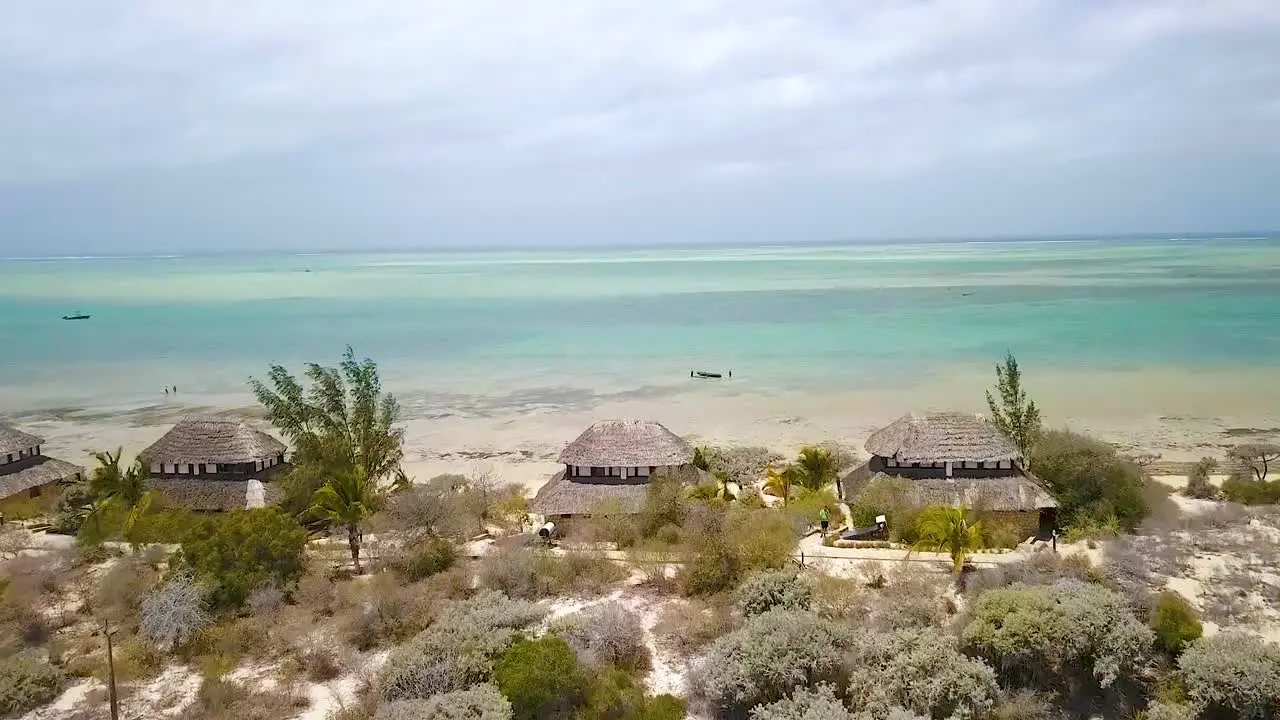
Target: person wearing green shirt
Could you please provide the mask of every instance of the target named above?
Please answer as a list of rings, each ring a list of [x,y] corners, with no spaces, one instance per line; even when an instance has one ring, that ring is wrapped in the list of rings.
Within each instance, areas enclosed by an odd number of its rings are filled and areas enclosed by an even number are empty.
[[[823,533],[827,533],[829,526],[829,513],[826,507],[820,508],[819,517],[820,526]]]

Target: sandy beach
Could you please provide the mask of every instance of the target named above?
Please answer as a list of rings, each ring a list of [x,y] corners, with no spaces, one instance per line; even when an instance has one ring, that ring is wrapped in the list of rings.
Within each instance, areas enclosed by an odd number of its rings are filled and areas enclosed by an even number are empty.
[[[437,474],[490,472],[507,482],[519,482],[534,490],[557,469],[555,458],[562,447],[595,420],[623,417],[654,419],[697,443],[765,446],[788,455],[807,442],[837,442],[858,450],[869,433],[907,411],[947,409],[985,411],[983,392],[993,379],[989,369],[969,367],[921,378],[911,386],[812,393],[753,393],[749,380],[689,385],[689,390],[648,396],[644,393],[575,398],[572,402],[498,406],[476,411],[477,403],[406,413],[406,470],[420,482]],[[1167,464],[1193,461],[1205,455],[1220,456],[1226,446],[1252,438],[1280,437],[1280,386],[1275,369],[1192,372],[1155,369],[1080,373],[1061,371],[1032,373],[1027,378],[1030,391],[1041,407],[1047,426],[1070,428],[1098,436],[1128,451],[1158,453]],[[10,419],[46,437],[49,454],[90,465],[93,451],[123,447],[127,458],[153,442],[175,421],[188,415],[217,414],[261,422],[261,412],[246,394],[199,405],[159,404],[136,409],[9,412]]]

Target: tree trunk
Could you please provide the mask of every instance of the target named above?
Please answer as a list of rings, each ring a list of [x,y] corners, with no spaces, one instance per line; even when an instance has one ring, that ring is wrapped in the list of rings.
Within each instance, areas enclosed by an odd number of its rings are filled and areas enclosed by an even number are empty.
[[[359,528],[355,525],[348,526],[348,541],[351,555],[354,567],[354,572],[359,575],[363,573],[360,561],[360,544],[361,544]]]
[[[103,629],[106,642],[108,669],[109,707],[112,720],[118,720],[119,714],[117,689],[114,668],[112,640],[108,623],[104,618],[103,623]]]

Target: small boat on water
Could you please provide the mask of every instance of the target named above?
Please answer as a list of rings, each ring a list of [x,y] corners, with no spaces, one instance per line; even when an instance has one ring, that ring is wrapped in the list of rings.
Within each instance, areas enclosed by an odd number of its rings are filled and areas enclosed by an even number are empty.
[[[732,371],[728,371],[726,375],[719,372],[705,371],[695,371],[691,370],[690,375],[691,378],[707,379],[719,379],[723,377],[732,377]]]
[[[91,315],[79,312],[78,312],[62,316],[62,320],[83,320],[90,319]]]

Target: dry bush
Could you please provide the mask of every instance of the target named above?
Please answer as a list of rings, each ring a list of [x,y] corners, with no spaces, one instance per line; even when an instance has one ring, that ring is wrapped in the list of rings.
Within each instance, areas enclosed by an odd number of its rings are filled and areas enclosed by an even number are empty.
[[[1203,616],[1219,625],[1245,625],[1255,622],[1259,616],[1259,610],[1253,600],[1253,594],[1259,589],[1260,583],[1256,577],[1243,568],[1234,567],[1227,569],[1219,569],[1214,572],[1202,591],[1201,601],[1203,610]]]
[[[865,584],[855,581],[822,574],[817,574],[814,580],[814,587],[812,609],[823,617],[834,620],[844,620],[863,619],[870,613],[873,594],[866,589]]]
[[[552,626],[552,632],[565,640],[574,651],[581,664],[600,668],[615,666],[631,671],[646,670],[650,665],[650,655],[644,640],[644,633],[639,616],[617,601],[595,606],[563,618]]]
[[[1153,593],[1164,583],[1151,573],[1147,558],[1126,537],[1120,537],[1108,545],[1105,554],[1105,561],[1102,568],[1113,584],[1125,597],[1130,606],[1137,609],[1145,609],[1150,603]]]
[[[916,563],[897,563],[889,572],[884,586],[870,592],[870,612],[866,619],[867,626],[882,631],[888,631],[903,628],[927,626],[941,626],[955,609],[943,600],[950,581],[948,577],[926,571]]]
[[[391,573],[381,573],[362,582],[342,584],[339,588],[339,599],[335,617],[343,639],[357,650],[366,651],[387,643],[401,642],[426,628],[434,619],[438,609],[449,598],[443,585],[426,581],[409,585],[401,585]]]
[[[742,447],[708,447],[708,458],[711,471],[723,473],[729,480],[745,488],[758,484],[763,478],[766,469],[785,461],[783,456],[767,448],[754,446]]]
[[[967,718],[984,717],[995,705],[999,690],[994,670],[980,660],[970,658],[961,653],[956,638],[948,632],[931,628],[914,628],[885,633],[858,634],[846,659],[849,678],[848,694],[852,704],[877,716],[885,716],[892,707],[902,707],[929,717]]]
[[[419,700],[401,700],[384,705],[376,714],[375,720],[510,720],[513,716],[511,704],[493,685],[485,683],[463,690],[445,693]]]
[[[676,602],[666,605],[661,612],[653,631],[662,644],[682,656],[691,655],[715,640],[734,630],[737,626],[737,621],[729,609],[731,605],[722,598],[708,598]]]
[[[254,691],[237,682],[218,677],[205,677],[198,691],[195,702],[185,710],[180,717],[184,720],[288,720],[295,717],[311,703],[305,694],[284,690]]]
[[[627,552],[628,561],[632,569],[641,575],[641,584],[662,592],[672,592],[678,588],[673,576],[673,571],[679,568],[675,564],[679,557],[667,547],[650,544],[645,544],[630,548]]]
[[[626,577],[626,571],[622,566],[601,555],[584,552],[569,552],[562,555],[513,547],[484,557],[479,563],[477,571],[482,587],[500,591],[511,597],[528,599],[575,594],[599,595]]]
[[[1102,579],[1102,574],[1093,567],[1086,555],[1065,555],[1039,550],[1023,561],[1003,563],[995,567],[978,569],[965,576],[965,594],[975,597],[989,590],[1005,587],[1018,583],[1025,585],[1051,585],[1063,579],[1079,580],[1085,582],[1096,582]]]
[[[1228,632],[1198,639],[1189,645],[1178,660],[1180,674],[1192,704],[1207,717],[1273,718],[1280,707],[1280,646],[1245,634]]]
[[[748,575],[736,592],[736,602],[745,616],[756,615],[777,608],[796,610],[810,610],[812,605],[814,588],[812,580],[807,576],[802,576],[795,572],[782,570],[761,570]]]
[[[6,658],[0,661],[0,712],[7,715],[22,713],[48,703],[55,698],[62,684],[62,675],[57,669],[33,656],[24,654]]]

